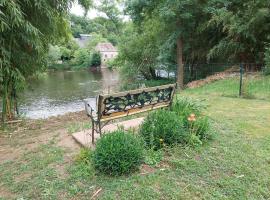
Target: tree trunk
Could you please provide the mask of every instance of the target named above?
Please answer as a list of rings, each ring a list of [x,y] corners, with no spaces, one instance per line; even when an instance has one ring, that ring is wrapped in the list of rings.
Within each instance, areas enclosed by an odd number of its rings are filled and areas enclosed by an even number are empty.
[[[183,44],[182,39],[180,36],[177,40],[177,88],[181,90],[184,89],[184,71],[183,54]]]

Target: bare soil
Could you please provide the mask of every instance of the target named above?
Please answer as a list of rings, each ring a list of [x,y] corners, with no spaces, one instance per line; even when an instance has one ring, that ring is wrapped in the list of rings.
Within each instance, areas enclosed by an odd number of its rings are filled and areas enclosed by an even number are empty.
[[[84,112],[77,112],[75,113],[70,113],[62,116],[52,117],[47,119],[37,120],[25,120],[20,123],[10,125],[6,128],[1,130],[0,135],[0,163],[4,162],[8,160],[13,160],[21,156],[27,150],[31,150],[37,147],[38,145],[47,143],[53,139],[56,142],[57,146],[63,147],[68,153],[64,157],[70,157],[75,153],[77,153],[80,146],[76,143],[72,137],[67,131],[67,127],[72,124],[80,122],[87,122],[88,119]]]

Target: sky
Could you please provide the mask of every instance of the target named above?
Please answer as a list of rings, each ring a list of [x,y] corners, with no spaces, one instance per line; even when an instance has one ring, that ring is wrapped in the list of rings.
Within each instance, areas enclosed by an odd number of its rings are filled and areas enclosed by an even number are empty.
[[[83,16],[84,15],[84,11],[82,7],[76,3],[74,3],[70,11],[71,13],[79,16]],[[96,11],[97,10],[91,9],[88,13],[87,17],[88,16],[91,20],[92,19],[100,15],[101,14]]]
[[[84,11],[82,7],[77,3],[74,3],[71,8],[70,12],[73,14],[80,16],[83,16],[84,15]],[[101,16],[105,17],[104,14],[101,13],[94,9],[90,9],[88,12],[87,17],[91,19],[95,18],[96,17]],[[126,21],[130,18],[127,16],[122,16],[125,21]],[[97,0],[94,2],[98,5],[99,2]],[[124,8],[120,7],[118,8],[122,9]]]

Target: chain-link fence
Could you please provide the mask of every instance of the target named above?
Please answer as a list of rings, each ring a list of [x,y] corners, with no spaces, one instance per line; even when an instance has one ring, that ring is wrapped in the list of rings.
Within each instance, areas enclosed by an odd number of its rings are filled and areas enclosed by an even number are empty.
[[[193,64],[185,64],[184,69],[184,80],[185,88],[190,92],[196,92],[197,94],[208,95],[215,95],[231,97],[239,97],[259,99],[270,100],[270,75],[266,76],[263,72],[264,66],[260,64],[248,63],[214,63],[200,64],[197,63]],[[123,91],[145,87],[149,87],[166,84],[176,82],[176,73],[171,71],[169,72],[165,70],[158,70],[157,74],[160,78],[157,80],[141,80],[131,83],[122,86],[121,90]]]
[[[207,95],[218,95],[232,97],[237,97],[252,98],[257,99],[270,100],[270,76],[266,76],[263,72],[264,70],[264,66],[259,64],[248,63],[236,64],[212,64],[198,64],[191,66],[187,65],[185,68],[185,72],[186,88],[194,88],[195,92]]]

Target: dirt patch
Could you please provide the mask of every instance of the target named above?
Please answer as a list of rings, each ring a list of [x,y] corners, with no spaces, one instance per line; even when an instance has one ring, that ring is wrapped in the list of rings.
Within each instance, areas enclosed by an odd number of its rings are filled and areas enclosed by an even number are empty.
[[[15,199],[15,195],[13,194],[8,190],[2,186],[0,188],[0,200],[1,198],[6,199]]]
[[[32,150],[37,147],[41,144],[45,144],[52,140],[55,140],[55,142],[58,146],[62,147],[70,153],[67,154],[72,154],[77,153],[80,147],[73,139],[72,136],[68,134],[66,129],[68,125],[81,122],[87,122],[88,119],[84,112],[78,112],[74,113],[69,113],[65,115],[61,116],[53,117],[47,119],[37,120],[25,120],[21,123],[9,125],[5,131],[0,134],[0,163],[10,160],[18,159],[24,152]]]
[[[146,175],[152,173],[154,173],[157,169],[148,165],[144,164],[142,166],[141,164],[140,173],[142,175]]]

